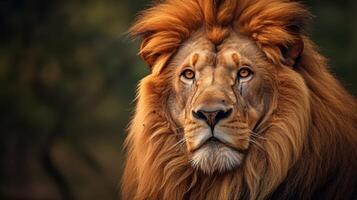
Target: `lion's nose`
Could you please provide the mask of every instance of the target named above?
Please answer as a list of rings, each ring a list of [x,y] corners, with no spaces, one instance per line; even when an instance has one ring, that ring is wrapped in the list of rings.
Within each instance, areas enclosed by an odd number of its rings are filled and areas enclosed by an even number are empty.
[[[220,120],[227,118],[232,113],[232,109],[230,109],[226,111],[223,110],[207,111],[204,110],[192,111],[192,115],[196,118],[202,120],[203,120],[211,127],[212,131],[214,127]]]

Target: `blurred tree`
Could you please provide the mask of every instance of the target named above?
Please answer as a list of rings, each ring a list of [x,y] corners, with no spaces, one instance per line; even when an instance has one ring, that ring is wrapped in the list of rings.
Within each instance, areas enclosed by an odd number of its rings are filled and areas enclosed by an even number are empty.
[[[128,41],[124,33],[126,31],[129,13],[128,4],[115,1],[89,1],[84,4],[79,1],[67,1],[62,2],[38,0],[34,2],[17,0],[8,2],[1,2],[1,16],[0,20],[1,34],[0,76],[1,86],[0,92],[1,100],[1,140],[2,144],[1,187],[2,195],[11,195],[6,197],[14,197],[25,198],[32,195],[30,189],[33,182],[30,178],[31,171],[30,164],[38,162],[46,173],[52,178],[64,199],[74,199],[73,193],[67,180],[55,162],[52,150],[57,140],[65,138],[84,161],[95,170],[100,170],[100,165],[87,152],[81,145],[81,137],[97,136],[101,133],[117,133],[126,121],[124,113],[128,114],[128,102],[133,96],[133,91],[136,80],[144,73],[131,66],[139,66],[135,57],[135,52],[132,47],[127,45]],[[121,145],[118,138],[117,146]]]
[[[312,0],[303,2],[307,5],[309,5],[314,16],[311,28],[311,34],[313,39],[318,45],[322,54],[328,58],[332,71],[338,78],[353,94],[357,95],[357,80],[355,79],[357,72],[357,59],[356,55],[357,47],[357,25],[356,21],[357,17],[357,1],[353,0],[336,1],[334,0]]]

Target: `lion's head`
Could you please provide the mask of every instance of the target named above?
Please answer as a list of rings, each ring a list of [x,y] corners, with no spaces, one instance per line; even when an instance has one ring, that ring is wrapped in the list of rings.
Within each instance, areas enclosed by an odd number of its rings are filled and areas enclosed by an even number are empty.
[[[263,199],[272,196],[278,198],[311,198],[324,187],[334,195],[325,177],[332,173],[341,173],[350,176],[356,164],[346,165],[349,155],[356,152],[354,145],[356,141],[356,103],[327,71],[323,57],[318,54],[310,41],[304,34],[304,27],[310,15],[299,3],[282,0],[220,0],[168,0],[157,4],[142,15],[131,31],[134,35],[143,37],[140,54],[152,69],[152,73],[143,79],[140,85],[137,108],[126,143],[128,155],[123,182],[123,197],[133,199],[234,199],[238,198]],[[337,180],[346,180],[346,176],[340,175]],[[342,167],[335,166],[334,162],[340,162]],[[354,192],[343,193],[348,196]],[[340,150],[343,145],[346,151]]]
[[[192,166],[207,173],[231,171],[242,163],[250,145],[256,145],[258,149],[260,144],[254,143],[264,137],[260,131],[269,124],[270,114],[276,107],[276,86],[277,68],[268,62],[263,53],[253,41],[243,35],[230,31],[220,44],[214,44],[202,31],[198,31],[186,42],[182,45],[170,62],[167,67],[171,74],[171,92],[168,98],[168,109],[176,127],[182,130],[182,137],[181,141],[187,148],[188,155]],[[298,79],[297,84],[301,84]]]

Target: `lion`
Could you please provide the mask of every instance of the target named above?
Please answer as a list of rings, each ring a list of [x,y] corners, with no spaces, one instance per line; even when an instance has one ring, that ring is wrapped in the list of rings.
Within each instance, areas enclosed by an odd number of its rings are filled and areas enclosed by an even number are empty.
[[[127,155],[121,190],[123,199],[170,199],[218,199],[223,200],[242,199],[354,199],[357,194],[357,106],[355,98],[347,92],[329,71],[326,60],[306,34],[306,28],[311,20],[311,13],[301,3],[285,0],[162,0],[142,13],[130,31],[133,36],[142,38],[140,54],[150,68],[152,73],[142,79],[139,85],[136,108],[125,143]]]

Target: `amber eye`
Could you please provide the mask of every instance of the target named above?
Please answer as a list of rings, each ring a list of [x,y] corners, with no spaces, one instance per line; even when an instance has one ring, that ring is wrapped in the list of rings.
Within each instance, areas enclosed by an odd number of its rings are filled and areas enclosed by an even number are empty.
[[[190,70],[191,69],[187,69],[185,70],[181,73],[181,77],[182,76],[187,79],[191,79],[190,80],[195,78],[195,74],[194,71]]]
[[[252,71],[250,69],[246,68],[243,68],[239,70],[238,73],[238,78],[243,78],[241,79],[248,78],[252,73]]]

